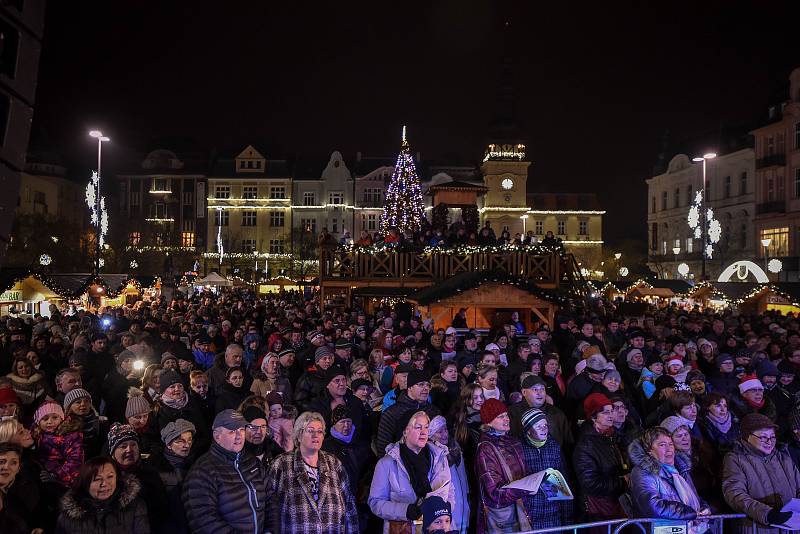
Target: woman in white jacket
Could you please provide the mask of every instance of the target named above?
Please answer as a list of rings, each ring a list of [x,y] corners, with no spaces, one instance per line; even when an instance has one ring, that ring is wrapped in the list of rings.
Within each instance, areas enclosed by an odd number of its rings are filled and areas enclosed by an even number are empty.
[[[391,523],[397,522],[401,532],[414,533],[413,522],[421,519],[421,503],[427,496],[436,495],[450,503],[451,507],[455,504],[454,491],[447,456],[448,450],[445,446],[429,441],[429,430],[430,420],[424,412],[420,411],[411,415],[401,440],[387,447],[386,454],[377,464],[372,481],[368,503],[373,513],[384,520],[383,533],[388,534]]]

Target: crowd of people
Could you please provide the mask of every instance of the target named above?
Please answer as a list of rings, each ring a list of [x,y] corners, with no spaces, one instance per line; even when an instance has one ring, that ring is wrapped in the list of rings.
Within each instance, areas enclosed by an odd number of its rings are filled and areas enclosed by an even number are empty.
[[[342,533],[470,533],[509,532],[628,517],[689,520],[693,534],[707,530],[711,513],[747,514],[735,528],[772,532],[793,517],[782,507],[800,495],[800,407],[800,323],[791,316],[722,314],[666,308],[638,317],[621,317],[612,306],[561,311],[552,327],[536,321],[528,333],[516,313],[488,332],[466,329],[462,310],[450,324],[438,325],[399,306],[367,313],[358,306],[340,309],[296,293],[261,296],[239,289],[89,312],[53,309],[50,317],[0,319],[0,533]],[[536,492],[507,485],[546,470],[558,470],[573,498],[554,498],[543,485]]]

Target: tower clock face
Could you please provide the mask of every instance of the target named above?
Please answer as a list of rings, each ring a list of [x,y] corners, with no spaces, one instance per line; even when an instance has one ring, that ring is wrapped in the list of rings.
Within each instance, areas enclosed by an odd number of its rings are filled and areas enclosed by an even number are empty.
[[[514,185],[513,181],[509,178],[506,178],[502,180],[501,185],[503,189],[508,190],[512,189],[513,185]]]

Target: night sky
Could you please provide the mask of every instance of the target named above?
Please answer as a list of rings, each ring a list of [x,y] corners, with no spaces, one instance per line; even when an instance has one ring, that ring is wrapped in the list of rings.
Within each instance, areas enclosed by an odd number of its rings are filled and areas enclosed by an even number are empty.
[[[516,120],[524,135],[532,165],[528,190],[598,193],[606,214],[605,239],[612,243],[628,237],[646,236],[646,186],[667,129],[673,147],[726,126],[756,126],[766,115],[767,105],[786,98],[788,73],[800,63],[800,2],[591,2],[563,2],[556,7],[533,1],[440,0],[393,2],[279,2],[271,1],[223,2],[49,1],[32,136],[32,149],[60,154],[78,176],[89,173],[95,148],[85,132],[99,126],[114,141],[104,149],[104,174],[129,167],[134,155],[156,147],[201,151],[216,149],[229,156],[249,142],[267,148],[269,158],[325,157],[336,148],[351,160],[357,151],[374,156],[393,156],[398,150],[401,125],[407,123],[413,150],[435,163],[472,164],[479,162],[495,110],[503,53],[502,23],[509,20],[515,65]]]

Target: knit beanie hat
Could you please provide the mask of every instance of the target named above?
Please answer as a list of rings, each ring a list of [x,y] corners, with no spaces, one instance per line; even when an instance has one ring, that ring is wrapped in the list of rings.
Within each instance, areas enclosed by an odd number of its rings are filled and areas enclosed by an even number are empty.
[[[591,418],[606,406],[611,406],[612,403],[608,397],[601,393],[592,393],[586,397],[583,402],[584,412],[587,418]]]
[[[507,413],[508,410],[505,404],[497,399],[491,398],[486,400],[481,408],[480,413],[481,422],[487,425],[491,423],[495,418],[504,413]]]
[[[450,504],[437,495],[433,495],[424,499],[420,507],[423,519],[422,526],[424,531],[426,532],[432,523],[440,517],[445,516],[452,516]]]
[[[682,426],[686,426],[686,420],[673,415],[666,418],[658,425],[668,431],[670,435],[674,434],[677,429]]]
[[[342,376],[346,377],[347,376],[346,372],[342,368],[337,365],[333,365],[325,371],[323,382],[324,382],[326,386],[337,377]]]
[[[53,414],[58,414],[63,420],[64,416],[64,412],[62,408],[58,403],[51,401],[46,401],[38,407],[34,414],[34,423],[38,425],[38,424],[46,415]]]
[[[179,375],[175,370],[169,369],[159,375],[159,379],[160,393],[164,393],[171,385],[178,383],[184,384],[183,383]]]
[[[429,426],[429,436],[436,434],[439,430],[447,425],[446,419],[442,415],[437,415],[430,421]]]
[[[777,429],[778,427],[773,421],[766,416],[758,413],[750,413],[743,417],[740,423],[741,437],[746,438],[755,432],[755,431],[768,428]]]
[[[638,354],[643,356],[641,349],[635,348],[631,348],[633,349],[629,350],[626,356],[626,360],[629,364],[630,363],[634,355]]]
[[[319,347],[315,350],[314,357],[315,363],[318,363],[320,359],[326,356],[333,356],[333,351],[327,346],[324,345]]]
[[[184,419],[179,418],[174,422],[169,422],[161,431],[161,437],[163,442],[167,446],[185,432],[192,432],[192,434],[196,434],[196,428],[194,424]]]
[[[348,419],[352,420],[353,418],[351,411],[346,404],[341,404],[334,408],[331,414],[331,426],[335,425],[338,422],[343,419]]]
[[[256,406],[248,406],[242,413],[243,416],[248,423],[252,422],[256,419],[268,419],[264,410]]]
[[[533,408],[524,412],[521,418],[521,424],[524,431],[526,432],[536,424],[542,420],[546,420],[546,416],[544,412],[535,408]]]
[[[8,386],[0,387],[0,404],[9,404],[14,403],[21,405],[18,397],[12,387]]]
[[[743,375],[741,379],[738,387],[741,395],[747,391],[755,389],[764,389],[763,385],[756,375]]]
[[[160,363],[163,365],[166,361],[171,359],[176,361],[177,363],[177,358],[175,355],[170,352],[164,352],[161,357]]]
[[[582,355],[583,359],[588,359],[594,355],[602,355],[602,354],[598,346],[590,345],[584,349],[583,348]]]
[[[91,399],[91,395],[87,390],[80,388],[76,388],[66,393],[63,406],[65,414],[69,412],[70,405],[79,399],[83,398],[87,398]]]
[[[423,370],[413,369],[408,373],[407,386],[408,390],[415,385],[426,382],[430,383],[430,378],[427,372]]]
[[[724,362],[729,361],[733,362],[734,359],[732,355],[725,353],[718,355],[715,360],[716,365],[718,369]]]
[[[150,412],[152,408],[146,399],[140,394],[138,395],[131,395],[126,403],[125,416],[126,420],[131,417],[145,414]]]
[[[586,368],[589,372],[602,373],[606,371],[608,367],[608,362],[601,354],[597,353],[585,358],[587,363]]]
[[[780,377],[781,373],[779,372],[778,368],[772,361],[768,360],[763,360],[756,366],[756,372],[759,379],[762,379],[766,376]]]
[[[139,444],[139,437],[134,428],[130,425],[126,424],[114,423],[111,428],[108,434],[108,446],[109,454],[112,455],[117,447],[122,443],[126,441],[133,440]]]
[[[277,404],[283,406],[284,402],[283,397],[280,392],[275,391],[271,391],[266,397],[266,403],[268,407]]]
[[[116,356],[116,360],[117,364],[121,364],[124,360],[129,359],[136,359],[136,355],[130,350],[128,349],[124,349]]]

